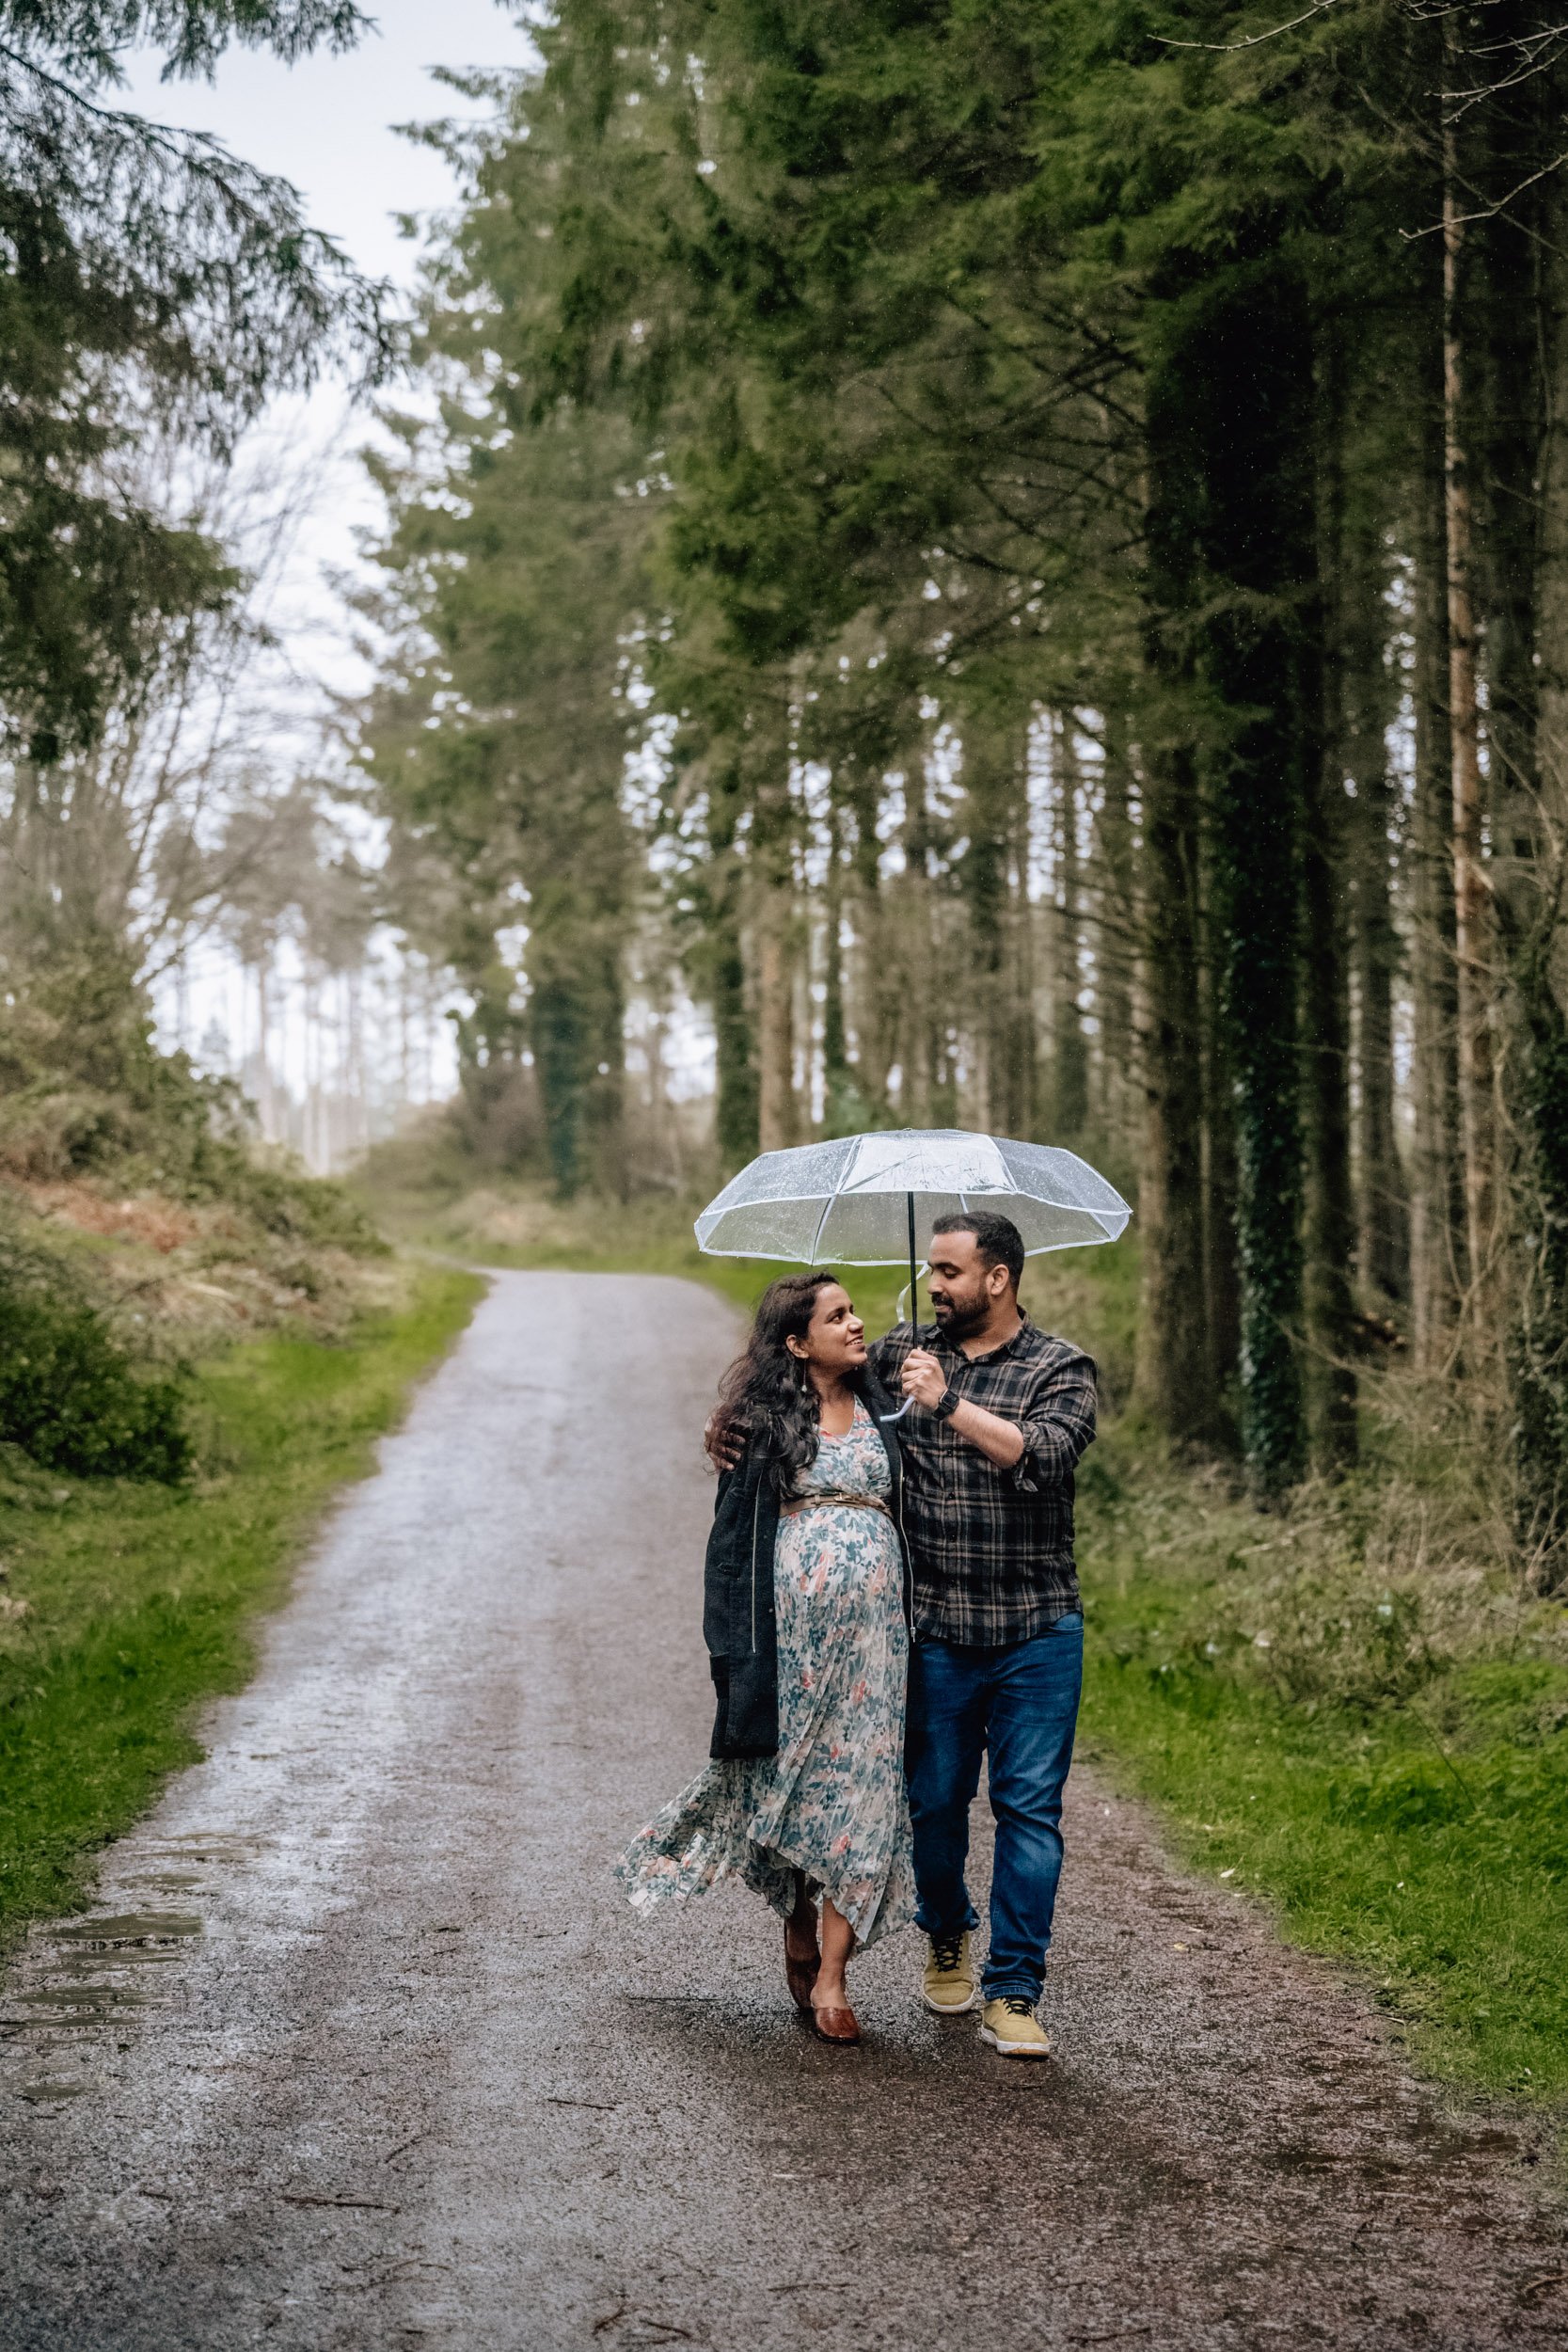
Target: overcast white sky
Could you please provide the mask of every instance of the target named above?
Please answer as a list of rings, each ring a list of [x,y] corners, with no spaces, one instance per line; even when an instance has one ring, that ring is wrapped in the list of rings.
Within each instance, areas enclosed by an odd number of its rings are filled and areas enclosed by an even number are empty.
[[[220,63],[216,83],[160,83],[154,59],[135,74],[122,103],[160,119],[216,134],[237,153],[291,180],[302,192],[314,225],[338,236],[366,271],[406,278],[412,274],[411,249],[395,234],[394,213],[427,210],[450,199],[450,180],[436,156],[396,136],[392,126],[463,112],[462,102],[429,79],[432,67],[515,66],[528,55],[526,37],[511,21],[511,7],[483,0],[385,0],[370,9],[379,28],[358,48],[343,56],[316,56],[289,69],[269,56],[234,49]]]
[[[397,234],[395,215],[443,210],[454,198],[451,176],[437,155],[397,135],[394,126],[472,111],[429,77],[433,66],[516,66],[530,54],[508,6],[482,0],[372,0],[379,30],[344,57],[317,56],[288,69],[270,57],[235,50],[221,62],[215,83],[159,83],[156,59],[141,61],[119,103],[160,120],[214,133],[237,154],[294,183],[313,225],[337,236],[362,271],[412,287],[420,247]],[[293,548],[265,608],[299,685],[261,685],[267,717],[260,728],[280,781],[321,758],[321,681],[341,691],[364,691],[370,676],[354,659],[345,613],[328,580],[356,563],[356,532],[377,525],[380,509],[355,452],[373,431],[373,421],[329,384],[308,400],[278,403],[241,456],[242,472],[262,449],[280,453],[312,489]],[[228,1037],[216,1061],[238,1069],[250,1041],[247,983],[221,940],[211,940],[158,993],[166,1041],[198,1046],[214,1023]],[[330,1066],[333,1043],[312,1035],[312,1018],[285,972],[275,1013],[274,1053],[282,1081],[300,1096],[313,1057]],[[416,1095],[449,1093],[455,1073],[450,1027],[436,1008],[430,1017]],[[391,398],[411,398],[408,388],[392,387]]]

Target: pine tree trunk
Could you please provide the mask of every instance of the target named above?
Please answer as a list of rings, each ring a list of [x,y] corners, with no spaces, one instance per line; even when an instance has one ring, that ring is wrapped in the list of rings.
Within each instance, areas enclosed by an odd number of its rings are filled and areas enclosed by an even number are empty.
[[[1359,1179],[1358,1270],[1369,1295],[1394,1304],[1408,1297],[1410,1274],[1409,1209],[1396,1128],[1395,986],[1400,956],[1391,903],[1389,834],[1395,802],[1382,739],[1370,744],[1360,769],[1353,849],[1355,992],[1356,1161]]]
[[[1560,1590],[1568,1559],[1568,967],[1560,921],[1568,874],[1568,188],[1560,172],[1544,184],[1540,227],[1541,428],[1537,456],[1539,530],[1533,576],[1531,802],[1514,817],[1523,837],[1505,830],[1502,846],[1512,867],[1503,899],[1517,1040],[1513,1091],[1520,1115],[1515,1294],[1510,1348],[1516,1485],[1516,1533],[1523,1572],[1539,1592]],[[1568,77],[1559,72],[1549,86],[1560,118]]]
[[[691,959],[691,977],[698,993],[708,1001],[714,1026],[716,1072],[715,1137],[721,1167],[726,1175],[737,1171],[758,1150],[758,1099],[756,1046],[744,950],[742,914],[747,875],[734,844],[740,801],[738,779],[733,766],[715,775],[708,787],[709,862],[703,882],[700,903],[703,919],[698,946]]]
[[[1405,1300],[1409,1288],[1409,1212],[1396,1129],[1395,997],[1402,953],[1392,908],[1392,832],[1397,803],[1387,753],[1387,730],[1396,711],[1387,651],[1386,518],[1381,510],[1347,517],[1342,560],[1341,626],[1343,765],[1354,791],[1339,812],[1346,825],[1354,1002],[1355,1143],[1359,1275],[1369,1298],[1391,1305]]]
[[[1457,966],[1452,874],[1452,756],[1449,712],[1449,660],[1444,375],[1441,336],[1433,325],[1420,378],[1420,464],[1413,521],[1415,767],[1408,861],[1413,1033],[1411,1236],[1413,1357],[1422,1370],[1433,1372],[1448,1361],[1467,1274],[1459,1129]],[[1435,286],[1425,285],[1434,314],[1442,293],[1440,276]]]
[[[1094,1098],[1097,1126],[1114,1161],[1132,1157],[1135,1148],[1132,1135],[1133,971],[1139,920],[1134,841],[1131,804],[1132,780],[1124,723],[1114,714],[1106,714],[1103,793],[1094,836],[1094,929],[1099,1042],[1094,1070]]]
[[[1191,338],[1188,388],[1204,426],[1207,470],[1201,547],[1219,594],[1205,633],[1205,675],[1232,725],[1217,786],[1218,910],[1226,945],[1220,1005],[1235,1107],[1243,1444],[1255,1494],[1271,1503],[1301,1474],[1307,1452],[1299,1342],[1302,1330],[1304,1168],[1299,1032],[1301,818],[1321,755],[1321,680],[1305,607],[1316,603],[1313,365],[1306,292],[1277,259],[1258,276],[1245,301],[1209,310]]]
[[[732,852],[725,852],[721,869],[710,884],[709,915],[702,961],[716,1030],[716,1140],[722,1170],[733,1174],[754,1155],[759,1146],[758,1092],[753,1025],[749,1001],[739,914],[741,873]]]
[[[890,1073],[897,1052],[903,996],[899,965],[899,922],[895,892],[885,889],[881,870],[882,845],[877,829],[884,808],[885,785],[880,771],[851,765],[834,778],[841,824],[847,836],[848,862],[845,876],[844,911],[853,941],[845,958],[846,1025],[852,1032],[855,1073],[860,1093],[876,1111],[886,1107]]]
[[[1145,762],[1143,892],[1148,1025],[1138,1052],[1145,1107],[1138,1200],[1142,1282],[1134,1381],[1136,1402],[1174,1438],[1185,1440],[1208,1434],[1214,1420],[1204,1257],[1203,1111],[1195,885],[1197,845],[1197,799],[1191,758],[1179,748]]]
[[[1238,1243],[1239,1190],[1234,1089],[1227,1066],[1222,1004],[1225,950],[1216,912],[1220,860],[1212,822],[1198,842],[1198,986],[1202,1122],[1202,1259],[1211,1373],[1217,1405],[1238,1382],[1241,1362],[1242,1293]]]
[[[1344,553],[1342,453],[1344,412],[1338,351],[1327,338],[1320,368],[1318,488],[1321,594],[1305,616],[1300,707],[1305,809],[1302,828],[1304,1102],[1308,1173],[1307,1214],[1307,1313],[1310,1339],[1311,1440],[1315,1467],[1332,1476],[1354,1462],[1357,1445],[1353,1274],[1357,1235],[1351,1162],[1349,954],[1345,919],[1348,874],[1341,649],[1344,632],[1337,588]],[[1325,639],[1331,653],[1326,662],[1310,658]]]
[[[1203,1111],[1197,906],[1199,798],[1194,750],[1173,730],[1163,727],[1143,756],[1142,962],[1146,1032],[1139,1041],[1138,1067],[1144,1099],[1138,1200],[1142,1286],[1134,1375],[1136,1402],[1172,1437],[1184,1440],[1209,1434],[1214,1420],[1214,1391],[1205,1279]],[[1153,378],[1149,386],[1145,644],[1149,670],[1171,704],[1192,689],[1191,657],[1185,617],[1194,595],[1196,520],[1192,503],[1198,478],[1186,384],[1174,369]]]
[[[619,923],[606,927],[594,923],[584,943],[584,969],[580,984],[587,1000],[583,1114],[587,1169],[595,1186],[611,1198],[626,1200],[631,1185],[626,1134],[626,999]]]
[[[795,1080],[795,914],[792,890],[776,875],[764,880],[753,908],[756,961],[759,1150],[766,1152],[789,1147],[799,1139],[799,1106]]]
[[[1496,1135],[1491,1005],[1495,961],[1484,853],[1471,479],[1465,443],[1465,331],[1462,277],[1465,239],[1456,123],[1449,119],[1444,132],[1444,391],[1449,709],[1460,1125],[1469,1279],[1468,1305],[1469,1345],[1478,1358],[1492,1351],[1496,1330],[1497,1248]],[[1456,39],[1449,21],[1448,45],[1451,56]]]
[[[571,1199],[580,1189],[585,1174],[582,1147],[583,1089],[582,1085],[583,1039],[582,1009],[576,991],[562,975],[534,972],[529,1003],[530,1037],[537,1073],[550,1172],[556,1191],[563,1199]]]
[[[1554,183],[1545,227],[1552,240],[1544,267],[1544,418],[1540,450],[1539,541],[1536,618],[1537,682],[1533,770],[1539,780],[1543,816],[1560,859],[1568,841],[1568,254],[1557,241],[1568,234],[1568,191],[1560,176]]]
[[[897,963],[903,993],[899,1031],[900,1121],[911,1126],[945,1126],[957,1123],[958,1106],[952,1069],[950,1033],[956,1009],[945,976],[954,968],[954,952],[963,942],[950,939],[945,909],[931,873],[932,855],[938,845],[918,757],[911,766],[903,836],[907,867],[896,895],[900,953]]]
[[[854,940],[845,963],[847,1025],[853,1028],[856,1075],[861,1091],[873,1107],[886,1106],[890,1073],[897,1052],[901,1006],[898,980],[898,920],[895,893],[885,893],[875,874],[867,884],[858,857],[848,878],[844,907]]]
[[[1037,964],[1034,911],[1030,898],[1031,824],[1028,728],[1020,729],[1009,768],[1006,875],[1006,1016],[1001,1041],[1005,1082],[994,1131],[1029,1139],[1037,1133],[1041,1113],[1037,1028],[1035,999]]]
[[[1037,1079],[1029,930],[1025,891],[1029,815],[1026,728],[1000,728],[971,719],[964,737],[964,829],[969,843],[959,866],[973,985],[967,1008],[976,1070],[973,1109],[975,1126],[1001,1134],[1029,1135],[1035,1120]]]
[[[276,1088],[271,1060],[272,1027],[270,989],[271,964],[271,944],[263,944],[256,968],[259,1074],[257,1104],[261,1134],[269,1141],[280,1140]]]
[[[1082,779],[1074,735],[1074,714],[1070,711],[1053,714],[1051,741],[1055,886],[1053,937],[1054,1125],[1056,1139],[1066,1143],[1082,1137],[1088,1117],[1088,1050],[1081,1004],[1082,899],[1079,840]]]
[[[844,979],[844,864],[840,834],[840,817],[836,800],[830,804],[828,816],[828,860],[823,888],[822,944],[822,1051],[824,1133],[831,1134],[854,1131],[854,1073],[848,1057]]]

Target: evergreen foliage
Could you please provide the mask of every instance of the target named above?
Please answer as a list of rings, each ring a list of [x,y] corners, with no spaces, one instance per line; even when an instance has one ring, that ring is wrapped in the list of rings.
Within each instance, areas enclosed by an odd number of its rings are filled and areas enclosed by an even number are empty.
[[[378,291],[363,283],[333,244],[305,223],[293,188],[230,155],[215,139],[155,125],[112,103],[121,54],[135,41],[162,47],[169,79],[207,72],[230,41],[294,57],[318,45],[347,46],[369,21],[342,0],[11,0],[0,8],[0,730],[42,761],[93,740],[111,704],[135,692],[180,617],[221,605],[236,585],[225,555],[199,533],[152,513],[119,477],[116,453],[156,418],[222,450],[277,387],[305,384],[332,351],[375,372],[389,355]]]
[[[713,1025],[723,1161],[853,1120],[968,1123],[1082,1140],[1139,1175],[1146,1248],[1138,1397],[1174,1437],[1211,1439],[1234,1417],[1258,1499],[1354,1459],[1358,1359],[1405,1329],[1429,1369],[1456,1347],[1480,1393],[1509,1355],[1521,1513],[1538,1574],[1560,1541],[1565,1324],[1552,1250],[1568,1209],[1553,1143],[1567,976],[1554,925],[1568,814],[1568,541],[1551,501],[1567,490],[1568,278],[1554,261],[1566,196],[1548,126],[1568,66],[1562,31],[1511,5],[1470,22],[1403,0],[1349,0],[1285,23],[1254,0],[1027,0],[1002,12],[968,0],[831,10],[816,0],[559,0],[471,156],[471,200],[433,278],[426,348],[461,384],[399,500],[386,559],[432,654],[412,729],[372,737],[388,808],[473,879],[482,950],[506,932],[507,891],[538,897],[517,978],[555,1137],[571,1136],[589,1036],[614,1072],[614,925],[599,943],[561,872],[572,833],[618,915],[651,897]],[[564,824],[544,829],[491,770],[496,725],[523,726]],[[572,689],[539,613],[573,614]],[[591,1164],[554,1142],[562,1186]]]

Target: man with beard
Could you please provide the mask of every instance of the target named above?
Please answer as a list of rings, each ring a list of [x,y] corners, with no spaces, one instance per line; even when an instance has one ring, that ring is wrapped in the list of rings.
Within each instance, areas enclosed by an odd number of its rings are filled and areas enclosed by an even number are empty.
[[[913,1581],[907,1757],[920,1924],[930,1941],[922,1997],[939,2016],[959,2015],[983,1999],[982,2037],[1006,2057],[1047,2057],[1051,2044],[1037,2017],[1063,1853],[1059,1823],[1079,1706],[1084,1629],[1073,1554],[1073,1468],[1095,1433],[1096,1369],[1084,1353],[1038,1330],[1017,1302],[1025,1252],[1019,1230],[1006,1216],[979,1211],[938,1219],[928,1253],[929,1291],[938,1329],[929,1348],[904,1326],[874,1344],[870,1359],[883,1385],[914,1400],[899,1429],[904,1470],[904,1529]],[[969,1939],[978,1921],[964,1881],[970,1814],[983,1753],[989,1756],[989,1797],[996,1823],[987,1962],[977,1991]]]

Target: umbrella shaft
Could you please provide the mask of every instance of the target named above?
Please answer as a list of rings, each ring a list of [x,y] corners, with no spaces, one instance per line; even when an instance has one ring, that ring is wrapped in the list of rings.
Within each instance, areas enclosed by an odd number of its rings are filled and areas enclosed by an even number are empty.
[[[907,1193],[908,1236],[910,1269],[910,1309],[912,1338],[918,1343],[919,1333],[916,1289],[916,1235],[914,1193],[911,1191]]]

